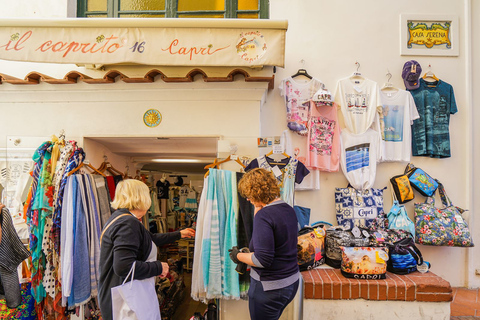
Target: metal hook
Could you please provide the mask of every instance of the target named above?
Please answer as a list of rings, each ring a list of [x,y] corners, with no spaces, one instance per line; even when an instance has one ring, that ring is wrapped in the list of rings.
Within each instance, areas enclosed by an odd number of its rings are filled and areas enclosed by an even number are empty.
[[[357,65],[357,72],[358,72],[360,67],[360,63],[357,61],[356,60],[355,65]]]
[[[108,158],[104,152],[103,159],[104,157],[104,162],[107,162]]]
[[[388,69],[387,70],[387,74],[386,75],[388,78],[387,82],[390,83],[391,77],[392,79],[392,74],[390,73]]]
[[[302,68],[304,68],[305,64],[305,60],[303,59],[301,59],[300,62],[302,64]]]

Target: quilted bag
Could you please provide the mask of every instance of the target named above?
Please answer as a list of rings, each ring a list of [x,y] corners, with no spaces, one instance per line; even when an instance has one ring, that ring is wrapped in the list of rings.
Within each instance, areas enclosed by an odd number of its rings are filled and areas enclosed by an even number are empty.
[[[325,245],[325,260],[326,264],[334,268],[340,268],[342,259],[342,246],[352,247],[357,246],[357,247],[368,246],[370,245],[370,234],[365,230],[356,236],[351,231],[341,226],[337,226],[335,227],[331,227],[326,230]]]
[[[466,223],[461,214],[466,211],[453,205],[447,195],[442,184],[437,181],[438,188],[444,208],[439,208],[435,207],[435,201],[434,197],[428,197],[424,203],[415,203],[415,217],[416,243],[425,245],[442,246],[470,247],[474,246],[467,223]]]
[[[405,174],[401,175],[398,175],[391,178],[390,180],[392,187],[394,193],[399,203],[402,204],[414,199],[414,194],[413,189],[410,183],[409,177]]]
[[[423,263],[423,258],[421,253],[415,244],[412,238],[405,238],[395,243],[389,247],[389,259],[387,262],[387,271],[398,274],[407,274],[412,272],[417,271],[417,267]]]
[[[341,274],[348,278],[363,279],[386,279],[387,263],[389,258],[388,253],[388,248],[384,247],[341,247],[342,251]]]
[[[350,186],[346,188],[336,188],[335,193],[335,200],[336,216],[338,224],[348,229],[351,229],[356,226],[360,228],[365,228],[373,230],[387,227],[386,220],[386,215],[383,208],[383,193],[386,188],[380,189],[371,188],[363,190],[358,190]]]
[[[325,262],[325,240],[326,230],[325,224],[319,224],[313,227],[306,227],[302,228],[299,232],[297,243],[297,254],[299,269],[302,271],[308,270],[317,267]]]
[[[408,164],[405,170],[405,174],[408,176],[411,186],[424,196],[431,197],[435,192],[438,187],[438,182],[423,170],[414,166],[413,164]]]

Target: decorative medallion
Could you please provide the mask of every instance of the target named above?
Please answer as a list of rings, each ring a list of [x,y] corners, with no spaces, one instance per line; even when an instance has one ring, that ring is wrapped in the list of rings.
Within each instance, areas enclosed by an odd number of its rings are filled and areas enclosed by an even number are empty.
[[[253,62],[258,60],[263,57],[267,50],[267,45],[264,36],[258,31],[252,31],[250,32],[242,32],[236,45],[237,53],[242,59],[249,62]]]
[[[160,112],[158,110],[154,109],[150,109],[146,111],[143,117],[144,122],[146,126],[151,127],[151,128],[156,127],[160,124],[162,120],[162,116]]]

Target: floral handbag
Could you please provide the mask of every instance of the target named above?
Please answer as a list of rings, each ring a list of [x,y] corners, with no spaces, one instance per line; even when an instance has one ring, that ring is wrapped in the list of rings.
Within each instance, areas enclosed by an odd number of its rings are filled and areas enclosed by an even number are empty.
[[[415,203],[415,215],[416,243],[425,245],[442,246],[470,247],[474,246],[467,223],[464,220],[461,215],[465,210],[453,205],[447,195],[442,184],[437,179],[439,193],[444,207],[440,208],[435,207],[435,199],[428,196],[425,203]]]

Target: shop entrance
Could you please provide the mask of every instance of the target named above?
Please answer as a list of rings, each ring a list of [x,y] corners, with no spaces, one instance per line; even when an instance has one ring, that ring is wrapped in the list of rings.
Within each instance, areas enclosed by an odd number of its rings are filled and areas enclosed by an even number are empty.
[[[171,232],[187,227],[195,227],[198,204],[203,187],[203,180],[205,172],[204,166],[213,162],[217,155],[219,137],[89,137],[84,139],[84,147],[88,159],[95,167],[99,167],[101,163],[108,163],[112,170],[104,170],[105,174],[109,175],[116,171],[120,171],[129,178],[142,180],[148,185],[151,191],[153,201],[158,201],[158,206],[152,206],[147,215],[146,222],[151,232]],[[182,239],[170,245],[158,248],[158,259],[169,264],[171,271],[167,279],[157,280],[157,294],[161,307],[162,319],[181,320],[189,319],[197,312],[203,314],[208,306],[203,303],[193,300],[190,295],[190,291],[192,279],[193,255],[195,247],[195,240]]]

